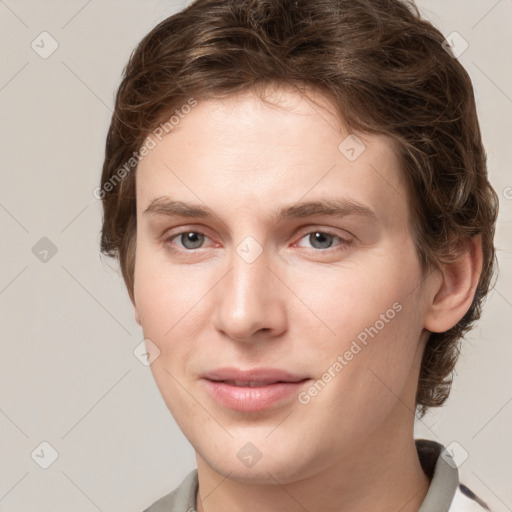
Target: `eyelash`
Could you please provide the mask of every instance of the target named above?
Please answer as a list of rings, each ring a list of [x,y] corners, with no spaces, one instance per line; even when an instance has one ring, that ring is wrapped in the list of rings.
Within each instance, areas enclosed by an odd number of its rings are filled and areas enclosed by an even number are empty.
[[[353,240],[341,237],[339,234],[328,230],[322,230],[319,229],[315,230],[311,230],[305,233],[300,237],[299,242],[305,238],[312,234],[319,233],[338,239],[340,243],[336,246],[327,248],[326,249],[306,248],[309,252],[320,253],[333,253],[347,249],[353,244]],[[203,249],[203,246],[196,249],[191,249],[181,248],[177,249],[171,246],[172,241],[176,238],[188,233],[192,233],[205,236],[206,238],[210,238],[206,233],[196,230],[189,229],[191,230],[184,230],[173,234],[165,239],[166,244],[167,244],[172,252],[183,252],[193,254],[196,250]]]

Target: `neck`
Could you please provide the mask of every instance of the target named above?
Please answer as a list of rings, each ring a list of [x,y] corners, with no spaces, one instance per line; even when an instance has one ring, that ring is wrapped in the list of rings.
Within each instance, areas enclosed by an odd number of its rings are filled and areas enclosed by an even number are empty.
[[[311,477],[282,485],[277,481],[267,484],[251,484],[222,476],[207,464],[200,456],[196,455],[198,468],[199,490],[196,506],[198,512],[233,512],[241,510],[247,512],[272,511],[289,512],[319,511],[326,512],[361,512],[371,510],[386,512],[417,512],[423,502],[430,482],[422,470],[418,457],[413,437],[414,416],[401,403],[396,405],[403,410],[389,416],[395,419],[383,429],[379,428],[377,433],[349,448],[342,458]]]

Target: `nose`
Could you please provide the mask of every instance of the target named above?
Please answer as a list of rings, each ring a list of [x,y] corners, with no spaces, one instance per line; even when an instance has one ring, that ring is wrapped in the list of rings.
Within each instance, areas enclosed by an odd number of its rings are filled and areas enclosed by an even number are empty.
[[[275,337],[284,332],[287,328],[286,305],[286,289],[276,276],[265,251],[251,262],[234,251],[232,259],[231,269],[215,289],[215,298],[216,306],[213,320],[217,329],[229,337],[241,342],[248,342]]]

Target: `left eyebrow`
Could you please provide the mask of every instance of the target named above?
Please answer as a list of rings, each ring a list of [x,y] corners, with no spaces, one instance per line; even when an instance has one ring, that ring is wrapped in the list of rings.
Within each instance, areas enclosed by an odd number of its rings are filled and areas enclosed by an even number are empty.
[[[294,205],[284,207],[279,210],[276,215],[277,219],[286,218],[300,218],[318,215],[333,216],[343,217],[349,215],[356,215],[366,217],[373,220],[377,219],[376,215],[373,210],[366,206],[356,202],[343,199],[323,199],[312,201],[299,203]]]
[[[325,199],[297,203],[289,206],[282,207],[272,213],[271,217],[277,220],[295,218],[303,218],[313,216],[331,216],[342,217],[350,215],[355,215],[365,217],[371,220],[376,220],[377,217],[373,210],[366,206],[357,202],[344,199]],[[211,209],[203,205],[176,201],[166,196],[162,196],[154,199],[144,211],[143,214],[153,214],[167,216],[176,216],[202,218],[210,218],[215,216]]]

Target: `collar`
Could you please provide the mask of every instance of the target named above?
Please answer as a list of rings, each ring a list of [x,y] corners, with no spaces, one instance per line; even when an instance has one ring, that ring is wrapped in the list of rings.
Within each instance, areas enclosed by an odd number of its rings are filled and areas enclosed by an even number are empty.
[[[415,441],[419,459],[423,470],[431,481],[429,488],[422,504],[418,512],[448,512],[459,484],[458,470],[456,465],[448,451],[440,444],[434,441],[419,439]]]

